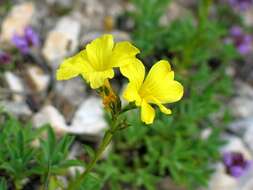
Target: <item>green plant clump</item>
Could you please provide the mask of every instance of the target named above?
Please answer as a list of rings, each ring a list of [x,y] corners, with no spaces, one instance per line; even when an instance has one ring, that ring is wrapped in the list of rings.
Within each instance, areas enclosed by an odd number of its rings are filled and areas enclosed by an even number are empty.
[[[237,58],[238,54],[232,45],[224,44],[223,40],[228,33],[226,26],[214,18],[209,19],[209,8],[211,5],[211,1],[205,0],[199,2],[197,14],[175,20],[168,26],[161,27],[158,22],[165,9],[169,1],[163,0],[148,0],[146,1],[133,1],[138,10],[133,15],[136,26],[133,36],[135,44],[145,50],[141,57],[146,60],[151,59],[172,58],[172,63],[176,71],[182,74],[179,80],[186,88],[186,93],[182,102],[174,107],[172,116],[168,116],[158,113],[159,117],[151,128],[146,126],[139,120],[138,115],[133,113],[127,116],[131,126],[121,133],[117,133],[113,151],[106,160],[102,162],[96,167],[96,171],[103,177],[104,186],[114,190],[119,190],[125,187],[129,187],[133,189],[146,189],[151,190],[158,189],[158,184],[167,176],[171,177],[176,183],[188,189],[195,189],[201,186],[207,186],[209,178],[213,170],[212,165],[215,161],[220,160],[219,149],[225,142],[221,139],[220,135],[230,118],[228,111],[226,110],[224,101],[232,95],[232,88],[231,79],[226,73],[227,63],[231,60]],[[211,133],[207,136],[203,135],[205,130]],[[153,15],[152,20],[150,15]]]
[[[24,125],[8,114],[2,111],[0,114],[0,177],[0,189],[6,190],[8,181],[8,187],[16,190],[22,189],[31,179],[35,186],[44,186],[44,189],[56,189],[54,188],[49,188],[53,184],[57,184],[53,187],[63,187],[61,183],[57,180],[56,176],[66,175],[70,166],[82,165],[80,161],[68,159],[70,146],[73,141],[73,137],[65,136],[58,140],[57,139],[51,127],[45,126],[39,129],[33,129],[30,124]]]

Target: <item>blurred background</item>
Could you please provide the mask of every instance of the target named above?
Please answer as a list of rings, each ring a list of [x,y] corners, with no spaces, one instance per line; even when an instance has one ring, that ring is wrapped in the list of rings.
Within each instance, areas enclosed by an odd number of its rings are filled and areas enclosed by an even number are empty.
[[[185,89],[184,99],[172,106],[173,114],[169,116],[164,115],[157,111],[158,116],[152,126],[146,126],[140,121],[138,112],[127,115],[132,126],[117,134],[95,169],[99,183],[89,189],[120,190],[247,190],[253,190],[253,174],[251,165],[253,153],[253,47],[253,0],[247,0],[43,0],[39,1],[17,0],[1,0],[0,5],[0,127],[0,189],[39,189],[46,167],[43,163],[43,140],[37,145],[29,146],[36,140],[46,138],[36,134],[48,123],[54,131],[57,140],[63,138],[66,134],[74,137],[68,147],[55,161],[55,167],[50,176],[51,189],[65,189],[67,182],[80,170],[80,164],[62,164],[60,160],[71,159],[87,163],[99,143],[108,124],[99,98],[80,77],[66,81],[56,81],[55,77],[56,69],[63,60],[84,48],[86,44],[105,33],[113,34],[115,41],[130,41],[142,51],[139,57],[144,63],[147,71],[157,60],[168,59],[175,71],[176,79],[182,83]],[[118,74],[112,81],[113,86],[117,92],[121,93],[127,81]],[[22,149],[22,153],[13,154]],[[22,138],[29,139],[23,143]]]

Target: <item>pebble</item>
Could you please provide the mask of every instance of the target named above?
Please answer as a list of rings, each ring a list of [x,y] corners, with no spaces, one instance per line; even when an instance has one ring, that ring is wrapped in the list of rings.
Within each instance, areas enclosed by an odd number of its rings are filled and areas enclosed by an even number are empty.
[[[78,40],[81,28],[81,26],[79,22],[75,19],[71,17],[63,17],[63,18],[59,20],[54,29],[48,33],[42,52],[47,61],[51,62],[53,68],[56,69],[63,58],[69,55],[74,53],[77,49],[78,45]]]
[[[107,125],[107,124],[104,118],[104,113],[101,100],[98,98],[94,97],[90,97],[81,104],[74,116],[73,121],[71,127],[76,133],[80,133],[98,136],[106,129]]]
[[[4,73],[5,80],[7,84],[9,87],[9,88],[13,93],[12,97],[14,101],[22,102],[24,99],[25,98],[21,95],[17,93],[22,93],[24,92],[24,88],[23,84],[21,80],[18,76],[13,73],[9,71]]]
[[[236,133],[238,135],[242,137],[242,139],[247,145],[250,149],[252,153],[253,151],[253,146],[252,142],[253,136],[253,117],[249,118],[242,119],[235,121],[229,125],[229,129]]]
[[[23,101],[19,102],[11,101],[3,101],[1,102],[0,100],[0,105],[4,106],[4,109],[8,112],[16,116],[17,117],[21,117],[26,116],[24,117],[29,117],[33,114],[32,113],[27,104]]]
[[[57,94],[61,95],[62,96],[68,100],[73,106],[78,106],[82,103],[86,96],[86,85],[84,81],[80,78],[78,78],[80,77],[69,80],[63,81],[57,81],[55,89]]]
[[[34,126],[38,128],[46,124],[50,124],[55,131],[57,135],[62,135],[66,133],[67,129],[66,123],[64,118],[63,116],[54,106],[50,105],[45,105],[40,111],[34,115],[32,119],[32,124],[33,122]]]
[[[36,66],[32,66],[28,68],[27,71],[28,76],[32,83],[32,84],[36,91],[41,92],[41,91],[45,91],[47,88],[49,84],[50,78],[50,76],[46,74],[45,74],[43,70]]]
[[[225,169],[222,163],[220,163],[216,165],[216,170],[214,174],[212,176],[209,182],[209,185],[207,189],[205,190],[236,190],[237,184],[238,186],[238,181],[234,178],[226,174]]]
[[[187,13],[187,10],[182,6],[178,3],[176,2],[171,2],[168,7],[166,11],[165,10],[165,14],[160,18],[160,21],[159,21],[162,26],[166,26],[172,22],[173,21],[183,16]]]
[[[100,98],[90,97],[83,102],[79,107],[74,115],[72,123],[70,126],[67,125],[64,117],[55,107],[51,105],[47,105],[43,107],[40,111],[33,116],[32,121],[36,127],[40,127],[45,124],[49,124],[56,130],[56,134],[60,135],[68,133],[79,135],[83,135],[102,136],[104,131],[107,126],[107,124],[104,118],[104,114]]]
[[[4,20],[2,24],[1,36],[0,34],[0,36],[2,41],[5,41],[10,42],[10,41],[12,37],[15,33],[22,35],[24,31],[25,27],[26,27],[31,24],[35,10],[35,7],[33,3],[31,2],[26,2],[21,4],[15,5],[13,6],[10,12]]]
[[[230,105],[231,111],[234,116],[238,118],[246,118],[253,117],[253,91],[252,87],[245,83],[241,81],[236,81],[235,86],[237,94],[231,101]]]
[[[239,137],[233,136],[224,136],[224,138],[227,142],[227,144],[223,147],[222,147],[221,151],[222,153],[227,152],[234,151],[242,153],[245,158],[245,159],[250,160],[252,160],[252,155],[248,148],[247,148],[243,142]]]

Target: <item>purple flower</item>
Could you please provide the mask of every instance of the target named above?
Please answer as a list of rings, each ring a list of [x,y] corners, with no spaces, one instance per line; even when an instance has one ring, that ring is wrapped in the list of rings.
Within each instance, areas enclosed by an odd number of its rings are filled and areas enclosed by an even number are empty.
[[[37,33],[30,27],[26,27],[23,35],[22,36],[15,34],[12,38],[12,42],[23,54],[27,54],[33,46],[34,47],[39,46],[40,42],[38,33]]]
[[[253,0],[228,0],[229,4],[235,9],[240,9],[238,10],[244,11],[248,9],[249,7],[253,5]]]
[[[9,64],[11,62],[11,58],[10,55],[5,52],[0,51],[0,64]]]
[[[241,153],[237,152],[225,152],[223,156],[223,162],[226,168],[226,172],[232,176],[237,178],[238,177],[242,176],[245,172],[251,165],[251,161],[245,160],[245,159]]]
[[[232,39],[232,41],[235,46],[240,54],[243,55],[247,54],[252,51],[252,37],[250,35],[246,34],[242,31],[242,28],[238,26],[233,26],[230,31],[230,35]]]

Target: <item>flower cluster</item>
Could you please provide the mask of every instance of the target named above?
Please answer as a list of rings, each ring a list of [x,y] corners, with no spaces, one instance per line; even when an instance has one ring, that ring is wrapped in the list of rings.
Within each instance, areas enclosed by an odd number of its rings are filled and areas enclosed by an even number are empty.
[[[141,120],[147,124],[152,124],[155,116],[155,110],[151,105],[156,104],[164,114],[171,114],[171,110],[162,105],[164,104],[175,102],[181,99],[183,95],[183,86],[178,82],[174,80],[174,73],[171,69],[170,64],[164,60],[157,62],[151,69],[145,78],[145,68],[143,64],[136,56],[140,51],[130,43],[125,41],[124,42],[114,43],[112,35],[104,35],[94,40],[86,46],[87,47],[76,55],[65,60],[57,71],[57,80],[66,80],[81,75],[90,85],[92,89],[100,89],[108,85],[108,80],[114,78],[114,68],[119,68],[120,72],[129,80],[129,82],[123,96],[127,101],[136,103],[134,104],[141,108]],[[108,105],[108,100],[104,100]],[[106,96],[110,98],[115,96]]]
[[[231,6],[235,9],[238,10],[236,9],[243,11],[249,8],[249,7],[253,5],[253,1],[251,0],[230,0],[228,1]]]
[[[253,45],[252,37],[249,35],[244,33],[241,27],[237,26],[235,26],[230,29],[230,34],[232,42],[237,49],[237,50],[241,55],[245,55],[251,52],[252,50],[252,43]]]
[[[237,152],[226,152],[228,153],[224,153],[223,158],[223,162],[226,168],[227,173],[234,177],[239,177],[243,175],[249,168],[251,164],[251,162],[245,159],[241,153]]]
[[[31,48],[34,47],[39,46],[40,42],[38,33],[37,33],[30,27],[26,27],[23,35],[16,35],[18,34],[13,35],[12,39],[12,43],[21,51],[21,53],[25,54],[29,53]]]
[[[5,64],[10,64],[11,62],[11,57],[8,53],[1,51],[0,52],[0,64],[7,65]]]

